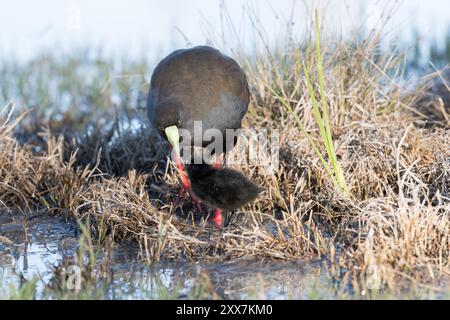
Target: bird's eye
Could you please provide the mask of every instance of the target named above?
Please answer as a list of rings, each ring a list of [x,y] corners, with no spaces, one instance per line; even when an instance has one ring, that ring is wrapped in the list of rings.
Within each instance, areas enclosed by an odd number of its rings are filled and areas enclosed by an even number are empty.
[[[219,192],[222,190],[218,187],[215,187],[214,190],[215,192]]]

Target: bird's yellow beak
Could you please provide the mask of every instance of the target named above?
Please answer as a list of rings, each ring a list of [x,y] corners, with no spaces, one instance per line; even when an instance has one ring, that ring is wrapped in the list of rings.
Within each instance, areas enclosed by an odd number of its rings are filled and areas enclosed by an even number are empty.
[[[181,155],[180,154],[179,138],[179,134],[177,126],[171,126],[164,129],[165,133],[169,142],[172,146],[177,156]]]

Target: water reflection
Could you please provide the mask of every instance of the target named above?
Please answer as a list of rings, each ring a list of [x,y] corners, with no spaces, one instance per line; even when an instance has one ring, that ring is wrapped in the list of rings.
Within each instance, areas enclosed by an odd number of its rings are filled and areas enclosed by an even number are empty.
[[[291,262],[258,261],[242,259],[219,263],[162,262],[149,267],[138,258],[139,251],[137,246],[131,242],[115,246],[109,265],[110,281],[103,284],[105,289],[104,298],[115,299],[178,299],[195,298],[204,291],[211,295],[206,297],[229,299],[275,299],[306,298],[309,279],[321,271],[318,264],[312,264],[305,261]],[[0,216],[0,234],[15,244],[9,245],[0,241],[0,282],[3,290],[11,284],[19,285],[21,277],[28,279],[39,277],[37,297],[42,297],[45,286],[52,280],[54,267],[67,258],[74,258],[79,244],[76,225],[72,222],[63,219],[42,216],[26,219],[22,216],[4,212]]]

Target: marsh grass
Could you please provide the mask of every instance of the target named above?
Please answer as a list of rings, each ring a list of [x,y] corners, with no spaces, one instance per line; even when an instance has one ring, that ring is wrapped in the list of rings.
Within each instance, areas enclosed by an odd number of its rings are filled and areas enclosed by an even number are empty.
[[[297,59],[296,64],[301,64],[305,75],[305,79],[313,110],[314,117],[319,130],[321,141],[326,151],[326,155],[323,155],[311,136],[303,126],[301,121],[288,102],[282,97],[272,88],[269,85],[268,88],[271,92],[293,116],[299,129],[306,137],[308,141],[320,160],[330,178],[343,196],[349,196],[349,191],[347,187],[341,166],[338,163],[332,138],[325,94],[325,77],[323,67],[322,56],[320,46],[320,36],[318,11],[315,9],[315,30],[316,52],[316,61],[319,83],[321,110],[317,101],[314,86],[310,78],[308,68],[302,59],[300,54],[295,55]],[[326,157],[330,158],[331,166],[326,162]]]
[[[114,68],[100,58],[74,56],[62,62],[48,55],[44,63],[40,58],[24,66],[2,67],[4,101],[13,99],[17,107],[14,112],[10,103],[2,109],[0,124],[0,206],[21,211],[25,214],[40,212],[49,215],[60,215],[83,222],[83,246],[89,259],[81,267],[91,271],[95,246],[127,240],[139,243],[142,259],[151,264],[160,260],[219,261],[245,257],[264,259],[294,260],[307,257],[324,258],[339,289],[351,287],[354,292],[370,291],[374,275],[380,287],[401,290],[404,281],[438,290],[433,284],[450,273],[450,200],[450,136],[445,118],[435,118],[426,129],[418,123],[427,118],[423,90],[406,94],[392,76],[401,74],[401,56],[391,52],[383,53],[378,49],[382,34],[372,34],[360,42],[336,41],[319,34],[317,19],[311,38],[316,38],[316,48],[293,41],[273,50],[264,45],[265,51],[251,56],[237,55],[247,73],[252,93],[250,108],[243,124],[247,128],[277,130],[280,137],[279,170],[270,174],[252,163],[236,166],[265,189],[260,198],[235,213],[231,224],[220,232],[208,223],[199,223],[187,200],[175,208],[178,189],[176,170],[166,159],[168,147],[145,124],[145,115],[140,113],[140,104],[149,84],[141,77],[128,82],[117,76],[122,85],[106,80],[106,89],[99,89],[98,79],[113,79]],[[43,67],[53,70],[46,79],[39,80],[39,89],[29,80],[41,72]],[[92,82],[68,75],[82,74],[85,66],[91,66]],[[65,99],[52,89],[55,82],[68,85]],[[139,65],[138,72],[150,73],[143,61],[121,70],[131,70]],[[205,278],[201,290],[193,295],[199,297],[210,288]],[[58,105],[68,99],[67,111],[61,112]],[[137,101],[131,109],[127,101]],[[121,103],[114,105],[118,95]]]

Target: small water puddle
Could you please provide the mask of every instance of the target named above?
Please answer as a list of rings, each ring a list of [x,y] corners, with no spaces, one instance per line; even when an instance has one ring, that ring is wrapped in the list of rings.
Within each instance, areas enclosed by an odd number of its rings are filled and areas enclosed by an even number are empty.
[[[307,285],[309,277],[315,277],[320,271],[319,265],[306,262],[271,262],[240,259],[221,263],[162,262],[149,266],[138,258],[139,249],[134,243],[128,243],[120,245],[115,245],[109,266],[110,280],[105,286],[104,298],[117,299],[192,298],[199,286],[212,292],[219,298],[234,299],[256,298],[277,299],[306,298],[310,289]],[[77,253],[79,232],[75,223],[63,218],[38,215],[26,218],[21,215],[2,211],[0,215],[0,235],[3,239],[0,243],[0,283],[3,290],[11,285],[17,286],[22,279],[31,279],[37,276],[40,280],[37,284],[37,297],[43,297],[43,289],[51,280],[55,267],[66,258],[73,258]]]

